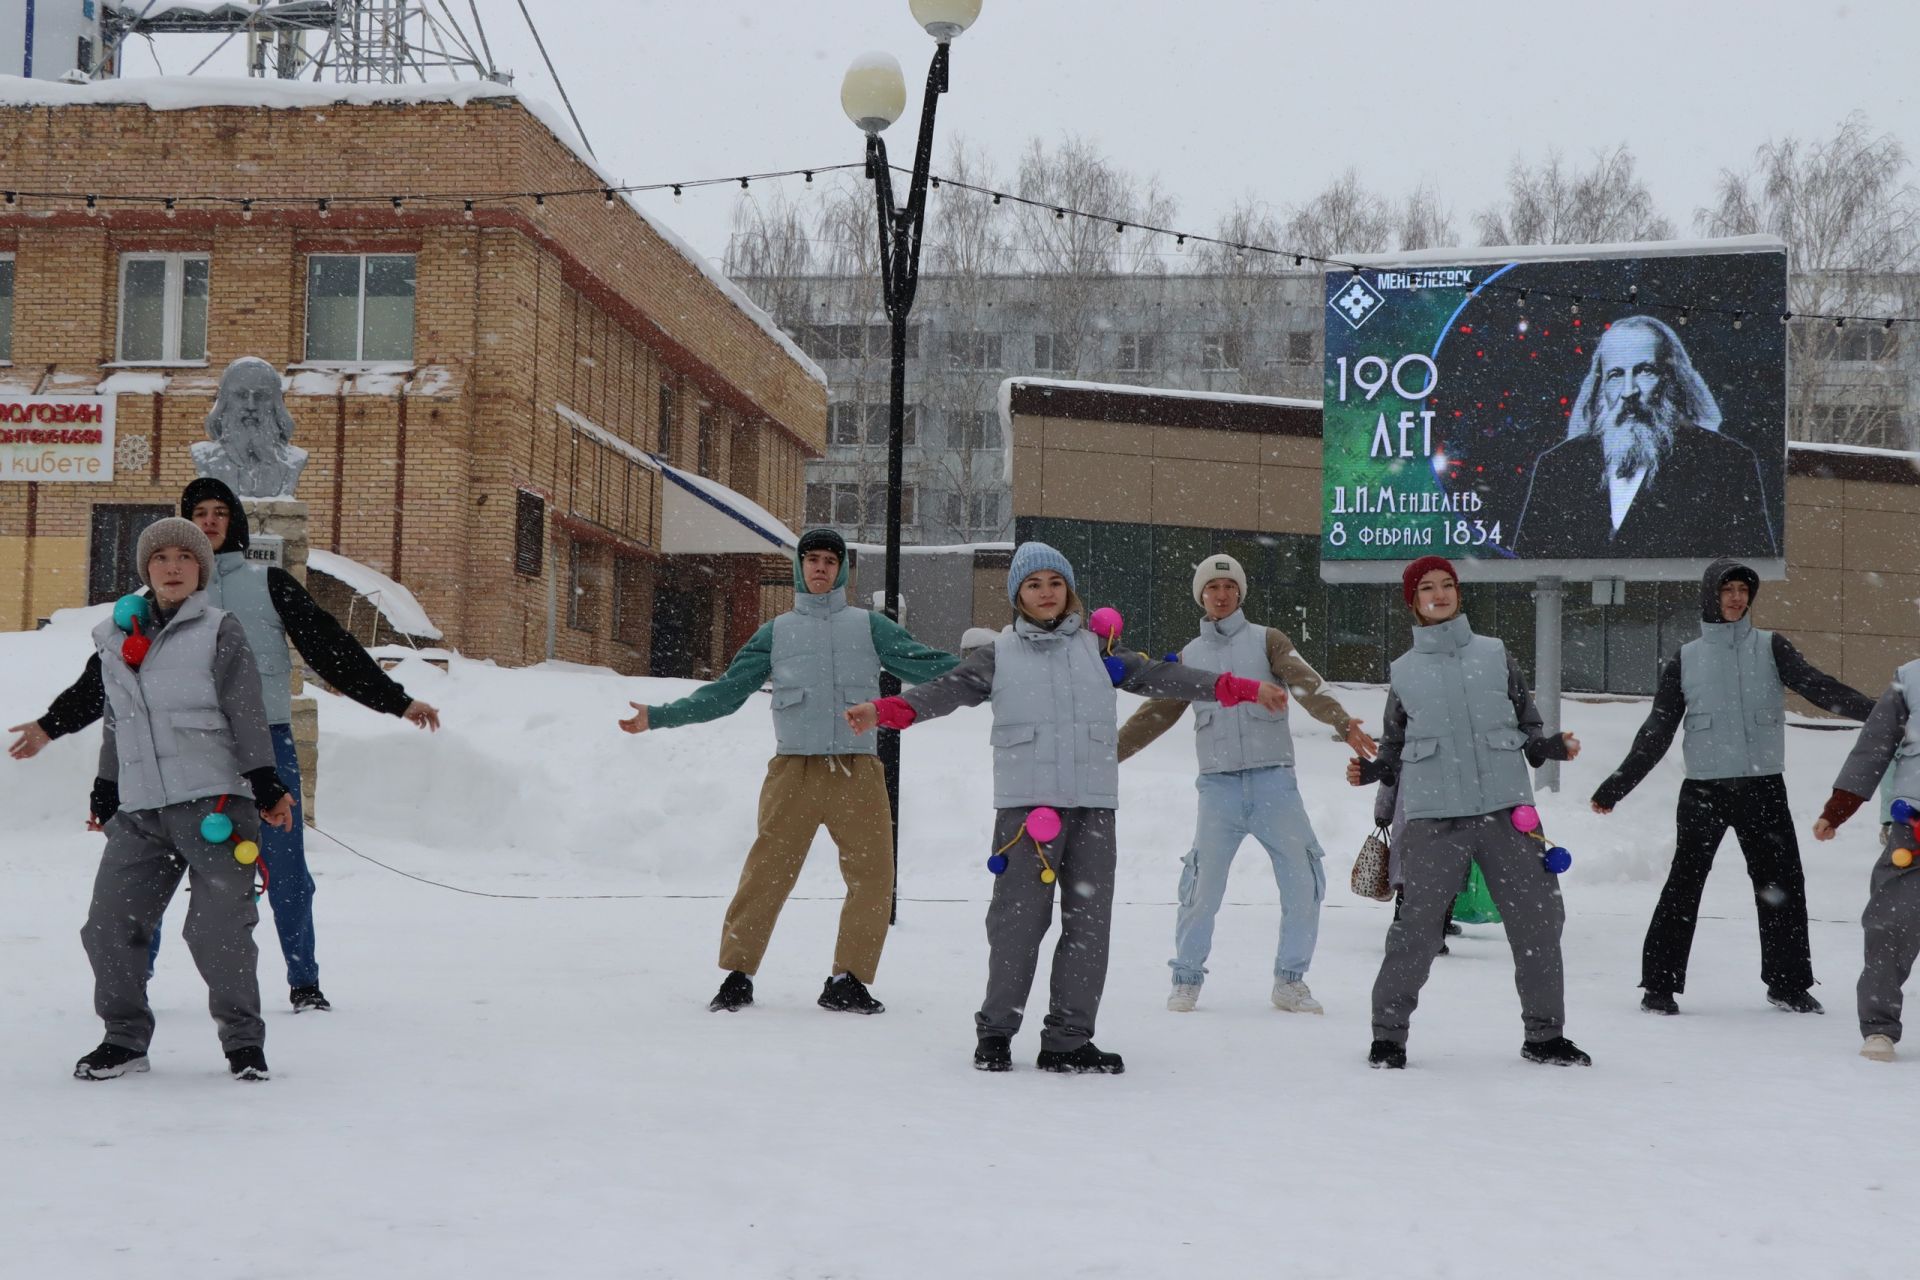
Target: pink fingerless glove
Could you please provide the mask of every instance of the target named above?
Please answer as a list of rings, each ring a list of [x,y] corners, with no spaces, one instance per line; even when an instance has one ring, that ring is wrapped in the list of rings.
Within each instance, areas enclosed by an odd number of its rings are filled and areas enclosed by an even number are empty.
[[[1231,707],[1244,703],[1257,701],[1261,686],[1259,681],[1234,675],[1230,673],[1223,673],[1217,679],[1214,690],[1219,703],[1224,707]]]
[[[892,730],[903,730],[913,724],[917,718],[917,714],[913,707],[904,699],[896,696],[878,698],[874,704],[877,716],[877,722],[880,727]]]

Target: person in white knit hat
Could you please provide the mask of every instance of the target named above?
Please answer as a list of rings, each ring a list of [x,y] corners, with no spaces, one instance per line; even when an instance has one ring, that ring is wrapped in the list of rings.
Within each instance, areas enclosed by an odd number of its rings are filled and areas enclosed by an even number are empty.
[[[1191,1012],[1196,1006],[1231,863],[1244,839],[1252,835],[1268,852],[1281,898],[1282,914],[1271,1001],[1282,1012],[1323,1013],[1305,980],[1315,947],[1326,881],[1322,853],[1298,790],[1287,707],[1274,711],[1249,703],[1231,707],[1195,703],[1199,806],[1195,839],[1181,866],[1169,1011]],[[1241,608],[1247,592],[1247,572],[1233,556],[1217,553],[1195,567],[1192,595],[1203,610],[1198,636],[1181,650],[1181,660],[1201,669],[1276,682],[1290,691],[1315,719],[1331,726],[1355,751],[1371,759],[1375,743],[1337,701],[1283,632],[1249,622]],[[1119,731],[1119,757],[1123,762],[1172,727],[1187,709],[1186,702],[1156,698],[1138,709]]]

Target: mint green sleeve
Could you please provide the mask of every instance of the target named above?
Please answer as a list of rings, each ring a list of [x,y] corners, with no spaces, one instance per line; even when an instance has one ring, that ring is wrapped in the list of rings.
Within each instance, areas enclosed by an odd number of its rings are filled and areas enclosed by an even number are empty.
[[[958,665],[960,660],[957,656],[928,646],[917,640],[900,624],[878,611],[871,611],[870,617],[873,642],[882,667],[909,685],[917,685],[944,675]]]
[[[669,703],[648,707],[648,729],[666,729],[706,722],[726,716],[739,709],[749,697],[763,686],[770,675],[773,623],[762,625],[736,655],[725,672],[720,677],[685,697]]]

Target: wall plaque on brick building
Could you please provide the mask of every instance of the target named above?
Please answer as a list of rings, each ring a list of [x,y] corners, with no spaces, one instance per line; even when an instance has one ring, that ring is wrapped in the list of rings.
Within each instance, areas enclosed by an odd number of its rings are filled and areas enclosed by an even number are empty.
[[[115,397],[0,396],[0,482],[108,483],[114,479],[115,443]]]

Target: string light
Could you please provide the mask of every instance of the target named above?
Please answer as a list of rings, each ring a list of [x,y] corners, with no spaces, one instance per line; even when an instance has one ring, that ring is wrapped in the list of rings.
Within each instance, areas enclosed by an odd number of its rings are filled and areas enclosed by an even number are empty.
[[[243,221],[251,222],[253,218],[253,199],[244,197],[241,201],[241,214]]]
[[[392,209],[396,212],[402,212],[404,208],[404,198],[397,195],[391,198]]]
[[[88,194],[85,201],[86,209],[89,216],[93,216],[97,215],[98,205],[98,199],[96,195],[92,194]]]
[[[610,210],[615,207],[615,193],[610,187],[604,191],[604,207]]]
[[[544,213],[546,197],[544,193],[535,193],[534,200],[536,215]]]
[[[167,197],[164,202],[164,208],[165,216],[170,220],[176,218],[177,212],[177,204],[176,199],[172,197]]]
[[[468,221],[474,220],[474,200],[468,199],[463,202],[463,218]]]
[[[322,197],[317,200],[317,208],[318,216],[323,219],[328,219],[330,216],[330,201],[327,197]]]

